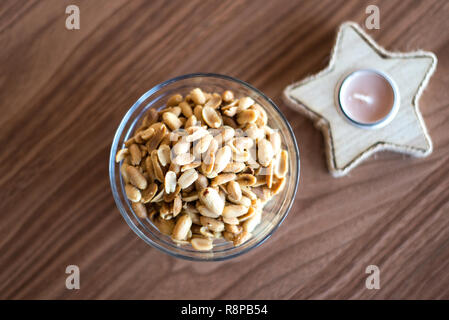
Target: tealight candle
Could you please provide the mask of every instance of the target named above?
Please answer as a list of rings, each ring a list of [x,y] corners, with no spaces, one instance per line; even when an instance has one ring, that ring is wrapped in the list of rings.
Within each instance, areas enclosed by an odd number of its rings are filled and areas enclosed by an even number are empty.
[[[349,75],[342,81],[338,91],[338,102],[342,112],[351,122],[360,127],[371,128],[380,127],[385,125],[391,121],[397,112],[399,104],[399,98],[398,91],[395,84],[389,77],[382,73],[374,70],[363,69],[355,71]]]

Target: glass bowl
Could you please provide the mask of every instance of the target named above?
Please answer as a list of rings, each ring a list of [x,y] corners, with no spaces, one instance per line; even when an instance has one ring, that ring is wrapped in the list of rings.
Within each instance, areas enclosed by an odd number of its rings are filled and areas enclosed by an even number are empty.
[[[141,96],[126,114],[122,120],[115,134],[110,152],[109,167],[110,180],[113,196],[120,213],[133,231],[148,244],[175,257],[200,261],[215,261],[228,259],[238,256],[255,248],[267,240],[280,225],[287,215],[295,198],[299,179],[299,152],[294,134],[288,122],[277,106],[259,90],[242,81],[228,76],[216,74],[203,74],[198,73],[180,76],[164,82],[151,89]],[[214,240],[214,247],[211,251],[203,252],[194,250],[190,245],[178,246],[167,236],[160,232],[150,219],[141,220],[134,213],[126,196],[124,188],[124,182],[120,174],[120,163],[115,163],[115,156],[118,150],[124,147],[124,142],[130,138],[145,114],[151,108],[160,109],[164,107],[167,100],[172,94],[179,93],[185,95],[198,86],[207,92],[222,92],[227,89],[232,90],[236,97],[250,96],[265,109],[268,115],[268,124],[274,129],[278,129],[282,137],[283,146],[289,153],[289,168],[285,188],[265,205],[261,222],[252,232],[252,238],[240,246],[234,247],[232,243]]]

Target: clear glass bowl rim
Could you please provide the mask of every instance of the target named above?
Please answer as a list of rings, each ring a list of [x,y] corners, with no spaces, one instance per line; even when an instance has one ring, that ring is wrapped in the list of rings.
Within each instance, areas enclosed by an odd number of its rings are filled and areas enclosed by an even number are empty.
[[[109,174],[111,189],[116,205],[127,224],[141,239],[151,246],[165,253],[175,257],[193,261],[221,261],[230,259],[241,255],[248,252],[264,243],[279,227],[288,215],[295,199],[299,183],[300,169],[300,161],[299,150],[295,136],[289,122],[274,102],[258,89],[247,83],[239,79],[226,75],[211,73],[192,73],[175,77],[158,84],[146,92],[135,102],[122,119],[113,139],[109,160]],[[116,176],[114,170],[116,165],[115,160],[115,150],[117,150],[120,137],[126,125],[134,112],[147,98],[166,86],[181,80],[196,78],[200,77],[208,77],[221,79],[237,83],[256,93],[266,100],[279,115],[285,124],[292,139],[294,145],[297,168],[296,174],[293,178],[295,184],[292,196],[282,217],[279,221],[267,234],[254,244],[240,251],[224,256],[205,259],[198,257],[184,255],[168,250],[152,240],[139,229],[136,226],[129,217],[125,208],[120,198],[115,181]]]

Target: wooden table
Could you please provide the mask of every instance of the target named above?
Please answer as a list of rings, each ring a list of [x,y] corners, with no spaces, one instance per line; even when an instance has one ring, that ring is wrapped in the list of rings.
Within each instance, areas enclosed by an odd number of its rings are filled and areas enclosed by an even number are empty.
[[[194,299],[413,298],[449,298],[449,21],[449,2],[445,1],[231,1],[59,1],[2,1],[0,8],[0,101],[1,105],[0,136],[2,147],[0,173],[0,299],[171,299],[190,298]],[[291,122],[301,150],[301,174],[299,191],[289,216],[270,240],[250,253],[232,260],[218,263],[194,263],[170,257],[148,246],[131,231],[116,208],[109,185],[108,158],[113,135],[124,113],[146,90],[169,78],[191,72],[212,72],[230,75],[251,83],[273,98]],[[420,48],[435,52],[439,59],[437,70],[420,102],[424,118],[434,143],[434,153],[425,159],[414,159],[399,154],[383,153],[369,159],[345,178],[333,179],[326,169],[322,136],[307,119],[287,108],[280,96],[285,86],[327,66],[337,26],[348,19],[364,25],[367,4],[376,4],[380,9],[380,30],[367,30],[374,39],[389,50],[408,51]],[[68,4],[78,4],[81,15],[80,30],[67,31],[65,9]],[[71,264],[79,266],[81,273],[81,290],[67,290],[65,268]],[[372,263],[380,268],[380,290],[367,290],[365,268]]]

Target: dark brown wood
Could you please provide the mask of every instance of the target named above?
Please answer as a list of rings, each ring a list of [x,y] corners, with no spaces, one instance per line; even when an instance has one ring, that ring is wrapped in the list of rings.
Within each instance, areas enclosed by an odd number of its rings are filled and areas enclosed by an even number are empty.
[[[2,149],[0,156],[0,299],[131,299],[228,298],[232,299],[375,298],[449,298],[449,32],[449,2],[445,1],[259,1],[21,1],[11,0],[0,3],[0,142]],[[280,229],[262,246],[239,258],[219,263],[195,263],[172,258],[148,246],[130,230],[115,207],[108,180],[108,155],[114,132],[127,109],[149,88],[169,78],[182,74],[201,71],[227,74],[251,83],[273,98],[290,120],[298,140],[301,153],[301,181],[294,207]],[[383,153],[371,158],[344,178],[335,179],[327,172],[323,150],[323,138],[309,120],[287,108],[280,98],[285,86],[325,67],[333,44],[336,29],[341,22],[351,20],[364,25],[367,4],[378,4],[381,15],[381,29],[367,31],[387,50],[407,51],[419,48],[435,52],[439,59],[438,68],[420,102],[424,118],[434,143],[434,153],[423,160],[392,153]],[[65,28],[65,6],[76,3],[81,9],[81,30],[71,32]],[[72,263],[81,268],[81,289],[70,291],[65,288],[65,267]],[[367,290],[365,268],[371,264],[379,265],[381,273],[381,290]]]

